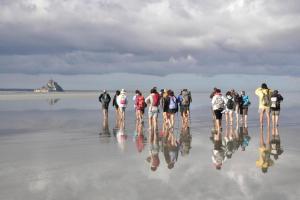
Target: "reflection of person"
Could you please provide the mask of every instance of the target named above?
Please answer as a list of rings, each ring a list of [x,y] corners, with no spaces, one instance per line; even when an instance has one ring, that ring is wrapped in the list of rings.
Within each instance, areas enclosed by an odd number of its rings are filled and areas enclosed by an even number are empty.
[[[180,134],[180,138],[179,140],[181,156],[183,156],[188,155],[191,148],[191,143],[192,137],[190,133],[190,128],[188,127],[183,127]]]
[[[239,127],[238,136],[239,145],[241,146],[241,150],[244,151],[245,151],[246,148],[249,144],[249,142],[251,138],[248,133],[248,128],[246,127]]]
[[[178,145],[175,145],[170,142],[172,141],[167,140],[165,144],[164,145],[164,154],[165,160],[167,164],[168,169],[170,169],[174,168],[174,166],[177,161],[178,157],[178,153],[179,149]]]
[[[270,154],[270,129],[267,129],[267,138],[266,143],[264,142],[263,131],[263,127],[261,127],[260,130],[260,145],[258,149],[259,153],[259,158],[256,162],[256,166],[260,168],[262,168],[261,169],[263,173],[267,173],[269,167],[274,165],[274,161],[271,159]]]
[[[145,142],[145,137],[143,131],[144,125],[142,123],[136,122],[136,133],[137,133],[135,137],[136,146],[138,151],[138,152],[142,152],[144,148],[145,145],[144,140]]]
[[[102,132],[99,134],[102,135],[110,136],[109,126],[108,122],[108,118],[103,118],[102,127]]]
[[[159,166],[160,162],[159,155],[159,146],[157,141],[155,142],[150,142],[149,153],[149,155],[146,160],[150,163],[150,168],[152,171],[156,171]]]
[[[274,158],[276,161],[283,152],[283,148],[282,150],[281,144],[278,128],[279,127],[276,127],[272,129],[272,138],[270,142],[271,144],[271,156],[272,154]]]
[[[220,130],[216,130],[212,132],[214,134],[213,138],[213,142],[214,146],[212,153],[212,161],[216,169],[219,170],[221,169],[223,164],[226,159],[225,155],[224,146],[222,144],[222,138]]]
[[[124,151],[125,149],[125,145],[127,138],[127,133],[126,135],[125,131],[123,127],[119,127],[121,128],[117,131],[117,136],[116,134],[118,144],[121,150]]]

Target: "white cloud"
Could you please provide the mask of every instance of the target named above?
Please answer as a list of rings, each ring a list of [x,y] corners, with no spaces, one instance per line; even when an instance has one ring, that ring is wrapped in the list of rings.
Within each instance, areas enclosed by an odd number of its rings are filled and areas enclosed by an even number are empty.
[[[181,72],[174,63],[182,62],[181,58],[192,59],[193,65],[187,72],[191,73],[216,74],[216,71],[222,73],[248,73],[245,67],[251,67],[260,73],[267,73],[299,76],[299,49],[300,16],[297,8],[300,4],[296,1],[290,0],[285,3],[279,0],[265,1],[233,0],[229,1],[217,0],[213,1],[205,0],[198,1],[190,0],[181,1],[177,0],[150,0],[146,1],[132,0],[125,1],[117,0],[71,0],[67,1],[51,0],[6,1],[0,1],[0,73],[98,73],[115,72],[117,68],[124,72],[153,73],[160,74],[165,71],[164,67],[169,67],[171,61],[174,72]],[[112,59],[109,66],[106,62],[106,56]],[[155,72],[152,68],[162,69]],[[137,70],[138,65],[144,67]],[[282,70],[283,66],[290,70]]]

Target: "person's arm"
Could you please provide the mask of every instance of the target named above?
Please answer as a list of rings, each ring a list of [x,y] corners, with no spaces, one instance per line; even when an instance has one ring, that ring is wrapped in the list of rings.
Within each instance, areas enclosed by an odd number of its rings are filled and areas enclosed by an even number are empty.
[[[102,102],[102,99],[103,95],[102,93],[99,97],[99,102],[103,103]]]
[[[261,88],[257,88],[255,91],[255,93],[257,96],[261,96]]]
[[[279,98],[280,100],[278,101],[283,101],[284,97],[283,99],[282,95],[279,94]]]
[[[216,97],[214,96],[213,96],[211,101],[212,105],[212,107],[215,103],[215,101]]]
[[[150,105],[149,104],[151,103],[150,96],[150,94],[145,100],[146,104]]]

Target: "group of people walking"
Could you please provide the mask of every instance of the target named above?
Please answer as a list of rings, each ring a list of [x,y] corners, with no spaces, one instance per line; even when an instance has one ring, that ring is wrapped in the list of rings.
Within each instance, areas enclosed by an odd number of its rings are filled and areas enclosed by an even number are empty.
[[[149,144],[149,155],[146,160],[150,163],[151,170],[155,171],[159,165],[159,149],[164,152],[165,159],[169,169],[173,168],[178,156],[179,146],[186,144],[190,144],[190,142],[183,142],[186,140],[177,140],[174,134],[175,114],[180,112],[181,124],[182,125],[180,138],[191,138],[190,131],[190,105],[192,101],[191,92],[187,89],[182,89],[179,95],[175,96],[174,91],[166,89],[158,90],[154,86],[150,91],[148,95],[144,96],[140,90],[136,90],[132,98],[135,111],[136,127],[136,143],[139,152],[143,150],[144,137],[143,133],[145,113],[147,111],[148,116]],[[238,92],[233,89],[228,91],[222,96],[221,89],[215,88],[210,96],[213,121],[214,126],[211,138],[214,144],[212,159],[216,169],[220,169],[224,161],[231,158],[234,153],[240,146],[243,152],[248,145],[251,137],[248,134],[248,111],[251,104],[250,98],[245,91]],[[259,104],[260,140],[259,155],[259,159],[255,164],[265,172],[268,167],[274,165],[270,155],[274,155],[275,160],[282,153],[278,131],[278,123],[280,111],[280,103],[284,100],[277,90],[270,90],[265,82],[260,87],[255,90],[255,94],[258,96]],[[121,130],[125,129],[125,112],[129,102],[126,91],[124,89],[117,90],[113,98],[112,103],[116,113],[116,121],[117,127]],[[111,102],[111,97],[105,89],[98,99],[102,103],[103,117],[107,124],[109,103]],[[263,139],[264,117],[266,119],[268,134],[266,142]],[[162,112],[162,128],[160,134],[158,130],[158,116]],[[222,137],[222,116],[225,115],[225,119],[226,125],[224,137]],[[272,140],[270,140],[270,129],[272,119]],[[236,123],[236,129],[233,128]]]
[[[175,114],[180,111],[182,124],[189,126],[190,109],[190,105],[192,101],[191,92],[187,89],[183,89],[178,96],[175,96],[174,91],[166,89],[162,89],[159,93],[156,87],[154,87],[150,90],[150,94],[146,97],[145,97],[140,90],[136,90],[133,98],[134,109],[135,107],[136,121],[139,123],[144,123],[144,115],[146,108],[148,111],[148,117],[149,131],[151,135],[158,130],[157,120],[160,112],[162,112],[163,122],[163,132],[167,129],[174,129],[175,119]],[[113,106],[116,112],[116,121],[119,126],[124,128],[125,124],[125,114],[126,108],[129,102],[126,92],[123,88],[121,91],[117,90],[113,98]],[[105,89],[101,95],[100,93],[99,100],[102,103],[103,117],[106,118],[108,117],[108,110],[111,98],[107,91]]]
[[[227,132],[229,127],[230,132],[234,132],[233,125],[233,116],[235,112],[236,126],[241,128],[235,130],[248,130],[248,110],[251,103],[248,95],[246,95],[245,91],[237,92],[233,89],[226,92],[225,96],[223,96],[220,89],[214,87],[214,89],[210,96],[211,100],[213,121],[214,121],[213,135],[212,139],[214,143],[214,146],[212,159],[217,169],[221,169],[222,164],[228,157],[227,153],[233,151],[228,151],[228,147],[232,147],[233,137],[227,137]],[[276,90],[273,91],[269,89],[266,83],[264,83],[254,91],[258,97],[259,103],[258,109],[259,107],[260,136],[259,159],[256,163],[257,166],[261,168],[263,172],[266,172],[268,167],[274,165],[270,155],[274,155],[274,159],[278,159],[278,155],[282,153],[280,146],[280,140],[278,132],[278,123],[280,111],[280,105],[283,100],[282,95]],[[226,124],[226,132],[224,138],[222,136],[222,115],[225,114]],[[263,135],[264,118],[266,118],[267,128],[267,138],[265,142]],[[241,150],[244,150],[245,144],[249,144],[249,141],[243,139],[240,145],[244,145]],[[272,140],[270,140],[270,122],[272,118]],[[251,137],[242,137],[248,139]]]
[[[144,125],[144,115],[146,110],[148,114],[149,146],[149,155],[146,160],[149,162],[151,170],[155,171],[158,167],[160,162],[159,157],[159,152],[163,152],[168,168],[172,169],[177,161],[179,149],[181,150],[182,155],[188,153],[191,139],[189,130],[190,122],[190,105],[192,101],[191,92],[187,89],[182,89],[179,95],[175,96],[174,91],[169,89],[163,89],[158,92],[157,88],[153,87],[147,96],[144,96],[140,90],[136,90],[132,98],[135,111],[136,129],[136,136],[135,134],[137,148],[140,153],[143,149],[144,137],[143,133]],[[125,112],[129,102],[126,91],[123,88],[121,91],[117,90],[112,100],[112,104],[116,112],[116,124],[118,129],[124,131],[119,131],[120,133],[124,133],[125,123]],[[102,103],[103,117],[104,120],[108,118],[108,110],[111,98],[107,91],[105,89],[99,97],[99,101]],[[175,114],[180,112],[182,126],[179,141],[175,136],[174,132],[175,120]],[[160,132],[158,126],[158,117],[161,112],[162,114],[162,128]],[[125,135],[118,136],[123,140]]]
[[[215,127],[218,131],[222,129],[222,115],[225,114],[226,120],[226,125],[233,125],[233,113],[235,113],[236,123],[237,127],[241,123],[244,127],[248,127],[248,109],[251,104],[250,100],[248,95],[246,95],[245,91],[241,91],[240,94],[233,89],[226,92],[225,96],[222,96],[221,89],[215,88],[214,89],[210,96],[212,105],[212,115],[215,122]],[[263,83],[260,87],[255,90],[255,94],[259,97],[259,112],[260,126],[263,127],[265,114],[267,121],[267,127],[270,128],[270,114],[272,117],[272,121],[273,127],[277,127],[280,111],[280,104],[283,100],[283,97],[279,93],[277,89],[273,91],[267,87],[267,83]]]

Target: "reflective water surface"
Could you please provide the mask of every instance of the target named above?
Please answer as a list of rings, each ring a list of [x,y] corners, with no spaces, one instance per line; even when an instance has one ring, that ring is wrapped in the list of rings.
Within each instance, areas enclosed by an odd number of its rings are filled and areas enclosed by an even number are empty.
[[[193,94],[193,104],[191,110],[190,127],[182,127],[180,117],[176,115],[175,129],[170,132],[162,130],[162,119],[160,115],[157,143],[149,137],[147,120],[143,123],[135,123],[134,109],[132,104],[126,109],[126,122],[123,129],[116,123],[114,111],[111,107],[108,120],[104,120],[96,97],[58,99],[0,101],[0,199],[161,199],[298,199],[300,195],[299,189],[300,185],[299,130],[299,120],[300,115],[297,111],[300,105],[287,99],[282,109],[279,128],[259,129],[257,110],[254,99],[250,109],[248,127],[236,126],[223,127],[222,132],[217,133],[212,124],[208,94]]]

